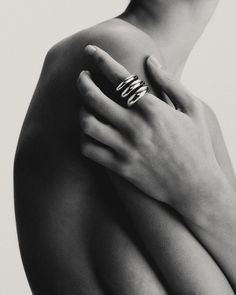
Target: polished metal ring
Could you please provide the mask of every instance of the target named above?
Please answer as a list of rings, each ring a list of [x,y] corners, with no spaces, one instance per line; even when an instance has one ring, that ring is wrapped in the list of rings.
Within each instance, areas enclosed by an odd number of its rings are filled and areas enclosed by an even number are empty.
[[[125,107],[130,107],[132,106],[149,91],[149,90],[148,86],[146,86],[144,81],[140,80],[137,75],[132,75],[128,77],[117,86],[116,89],[121,99],[121,104],[127,106]]]
[[[116,91],[120,91],[122,89],[128,84],[133,81],[138,79],[138,76],[136,75],[132,75],[128,77],[124,80],[117,86]]]
[[[130,107],[133,105],[140,99],[148,92],[149,92],[149,90],[148,86],[144,86],[140,88],[139,89],[139,90],[134,93],[128,100],[127,102],[127,106]]]

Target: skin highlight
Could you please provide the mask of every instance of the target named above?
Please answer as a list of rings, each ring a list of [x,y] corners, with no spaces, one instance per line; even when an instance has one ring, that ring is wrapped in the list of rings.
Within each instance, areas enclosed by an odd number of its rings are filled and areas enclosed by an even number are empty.
[[[224,265],[224,269],[234,286],[235,278],[231,271],[234,264],[232,261],[234,240],[228,245],[229,251],[225,252],[224,231],[215,231],[216,238],[222,235],[218,248],[214,246],[215,237],[209,232],[208,238],[205,232],[215,228],[214,223],[209,221],[212,215],[219,221],[220,215],[216,213],[218,206],[222,205],[223,211],[227,210],[228,216],[222,217],[222,225],[226,218],[231,225],[226,231],[230,236],[234,238],[234,230],[230,232],[230,228],[234,228],[235,222],[232,218],[236,209],[234,186],[229,183],[224,172],[219,165],[212,145],[211,138],[205,118],[204,105],[178,82],[161,68],[160,64],[152,57],[147,60],[151,72],[155,75],[157,85],[161,87],[176,104],[180,105],[182,111],[176,110],[152,95],[146,94],[144,99],[137,103],[137,107],[133,110],[121,108],[114,104],[109,103],[109,98],[105,97],[93,82],[90,73],[82,72],[78,80],[78,88],[81,93],[89,93],[84,101],[86,108],[81,115],[85,133],[97,141],[91,142],[87,137],[82,143],[82,153],[86,156],[120,175],[140,189],[150,197],[166,203],[182,215],[189,226],[206,246],[209,252],[213,255],[220,265]],[[101,71],[106,71],[107,76],[114,83],[113,76],[117,78],[117,73],[120,73],[120,81],[128,76],[125,69],[99,48],[94,49],[90,46],[86,48]],[[106,123],[101,123],[98,119],[95,119],[97,100],[100,101],[99,111]],[[103,106],[114,116],[110,118],[103,110]],[[92,114],[86,107],[93,103]],[[129,137],[125,136],[124,129],[129,131]],[[116,132],[123,139],[117,140]],[[107,130],[106,124],[113,127]],[[93,90],[91,95],[86,89]],[[189,117],[194,121],[188,122]],[[204,180],[208,174],[207,182]],[[222,204],[222,198],[226,199]],[[193,141],[196,135],[197,140]],[[170,191],[173,185],[174,190]],[[101,142],[105,146],[100,146]]]
[[[171,68],[174,75],[178,76],[181,71],[178,67],[183,64],[183,55],[176,64],[167,63],[172,53],[167,55],[169,46],[163,40],[167,30],[162,22],[157,25],[163,28],[155,38],[150,37],[138,14],[131,12],[130,14],[112,19],[74,35],[54,46],[47,55],[41,76],[30,106],[20,137],[15,162],[15,198],[18,232],[21,251],[27,275],[34,294],[106,294],[110,292],[117,294],[127,288],[137,295],[144,283],[141,278],[148,274],[149,287],[153,294],[163,293],[172,286],[181,294],[198,293],[200,288],[203,294],[211,294],[211,279],[208,284],[201,285],[202,268],[207,271],[207,265],[213,265],[211,274],[218,271],[205,250],[186,228],[177,216],[161,204],[149,200],[143,193],[114,177],[111,182],[106,170],[86,159],[79,152],[80,140],[78,136],[81,128],[78,122],[78,113],[82,106],[82,96],[78,95],[75,85],[78,73],[85,68],[93,72],[93,77],[107,93],[111,93],[111,87],[84,52],[84,47],[91,42],[102,47],[132,72],[136,72],[144,79],[148,80],[144,67],[145,58],[152,54],[162,60],[162,64]],[[128,268],[121,253],[124,246],[124,239],[128,248],[130,263]],[[184,257],[192,260],[194,252],[197,263],[189,266],[184,262]],[[119,272],[130,278],[128,282],[120,280]],[[222,288],[228,285],[220,273],[223,283],[216,279]],[[230,172],[227,159],[221,161]],[[110,235],[107,237],[107,224],[111,226]],[[178,268],[181,268],[183,276],[177,277]],[[98,245],[104,245],[99,250],[95,241],[99,241]],[[110,263],[118,257],[116,264]],[[151,87],[152,93],[159,92]],[[163,252],[163,242],[167,246]],[[98,276],[98,268],[103,277]],[[212,10],[205,12],[210,16]]]

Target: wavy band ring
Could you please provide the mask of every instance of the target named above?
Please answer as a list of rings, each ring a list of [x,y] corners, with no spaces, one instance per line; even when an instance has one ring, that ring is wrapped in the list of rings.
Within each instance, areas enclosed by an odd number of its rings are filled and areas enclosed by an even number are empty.
[[[148,92],[149,92],[149,88],[145,83],[145,82],[139,79],[137,75],[131,75],[125,79],[116,87],[116,91],[117,91],[121,99],[121,104],[127,106],[125,107],[130,107],[134,105],[139,100]]]

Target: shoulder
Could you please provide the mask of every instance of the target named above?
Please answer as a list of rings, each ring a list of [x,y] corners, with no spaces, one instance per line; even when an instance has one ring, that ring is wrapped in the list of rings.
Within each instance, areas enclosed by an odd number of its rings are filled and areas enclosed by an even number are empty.
[[[88,44],[93,44],[102,48],[112,55],[115,59],[124,65],[130,72],[139,74],[141,78],[145,79],[144,75],[144,61],[146,56],[155,52],[155,46],[150,38],[137,28],[121,20],[116,19],[112,19],[81,31],[60,41],[51,48],[46,55],[39,81],[30,104],[22,130],[20,139],[20,143],[28,141],[28,139],[41,138],[45,141],[46,134],[48,142],[58,137],[65,143],[65,138],[74,132],[77,124],[76,117],[78,113],[80,105],[80,100],[76,86],[76,81],[79,74],[84,68],[91,69],[92,66],[84,53],[84,47]]]
[[[114,46],[125,47],[126,44],[131,46],[131,48],[136,47],[136,50],[143,49],[147,47],[151,46],[152,49],[156,50],[153,40],[143,31],[131,24],[121,19],[113,18],[78,32],[62,40],[53,46],[49,51],[48,56],[54,56],[63,52],[75,53],[85,45],[91,42],[95,42],[101,45],[112,47]]]
[[[114,58],[128,65],[130,64],[130,59],[139,63],[141,63],[145,57],[151,54],[158,54],[158,49],[150,37],[138,28],[120,19],[111,19],[81,31],[73,35],[68,37],[54,45],[48,52],[46,56],[44,65],[46,72],[51,71],[60,75],[62,71],[68,73],[68,70],[73,75],[73,69],[77,68],[78,69],[82,67],[86,62],[83,50],[86,45],[91,44],[97,45],[109,53],[113,55]]]

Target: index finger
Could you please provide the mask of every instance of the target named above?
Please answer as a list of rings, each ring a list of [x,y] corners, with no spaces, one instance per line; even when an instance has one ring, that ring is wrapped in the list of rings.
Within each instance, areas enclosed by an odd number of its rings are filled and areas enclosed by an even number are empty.
[[[93,58],[93,60],[97,66],[104,74],[111,83],[116,87],[127,78],[131,76],[130,72],[122,65],[114,59],[105,51],[97,46],[91,45],[87,45],[85,48],[86,53]],[[147,95],[145,95],[145,98],[140,99],[137,103],[138,106],[144,111],[149,103],[153,103],[153,96]],[[157,99],[154,99],[157,103],[158,103]],[[136,80],[139,81],[141,80]],[[133,90],[135,89],[134,87]]]
[[[99,68],[104,74],[111,83],[116,86],[120,83],[125,79],[130,76],[130,74],[128,70],[123,66],[112,58],[109,54],[100,48],[96,46],[92,45],[87,45],[85,48],[85,52],[91,56],[96,64]]]

